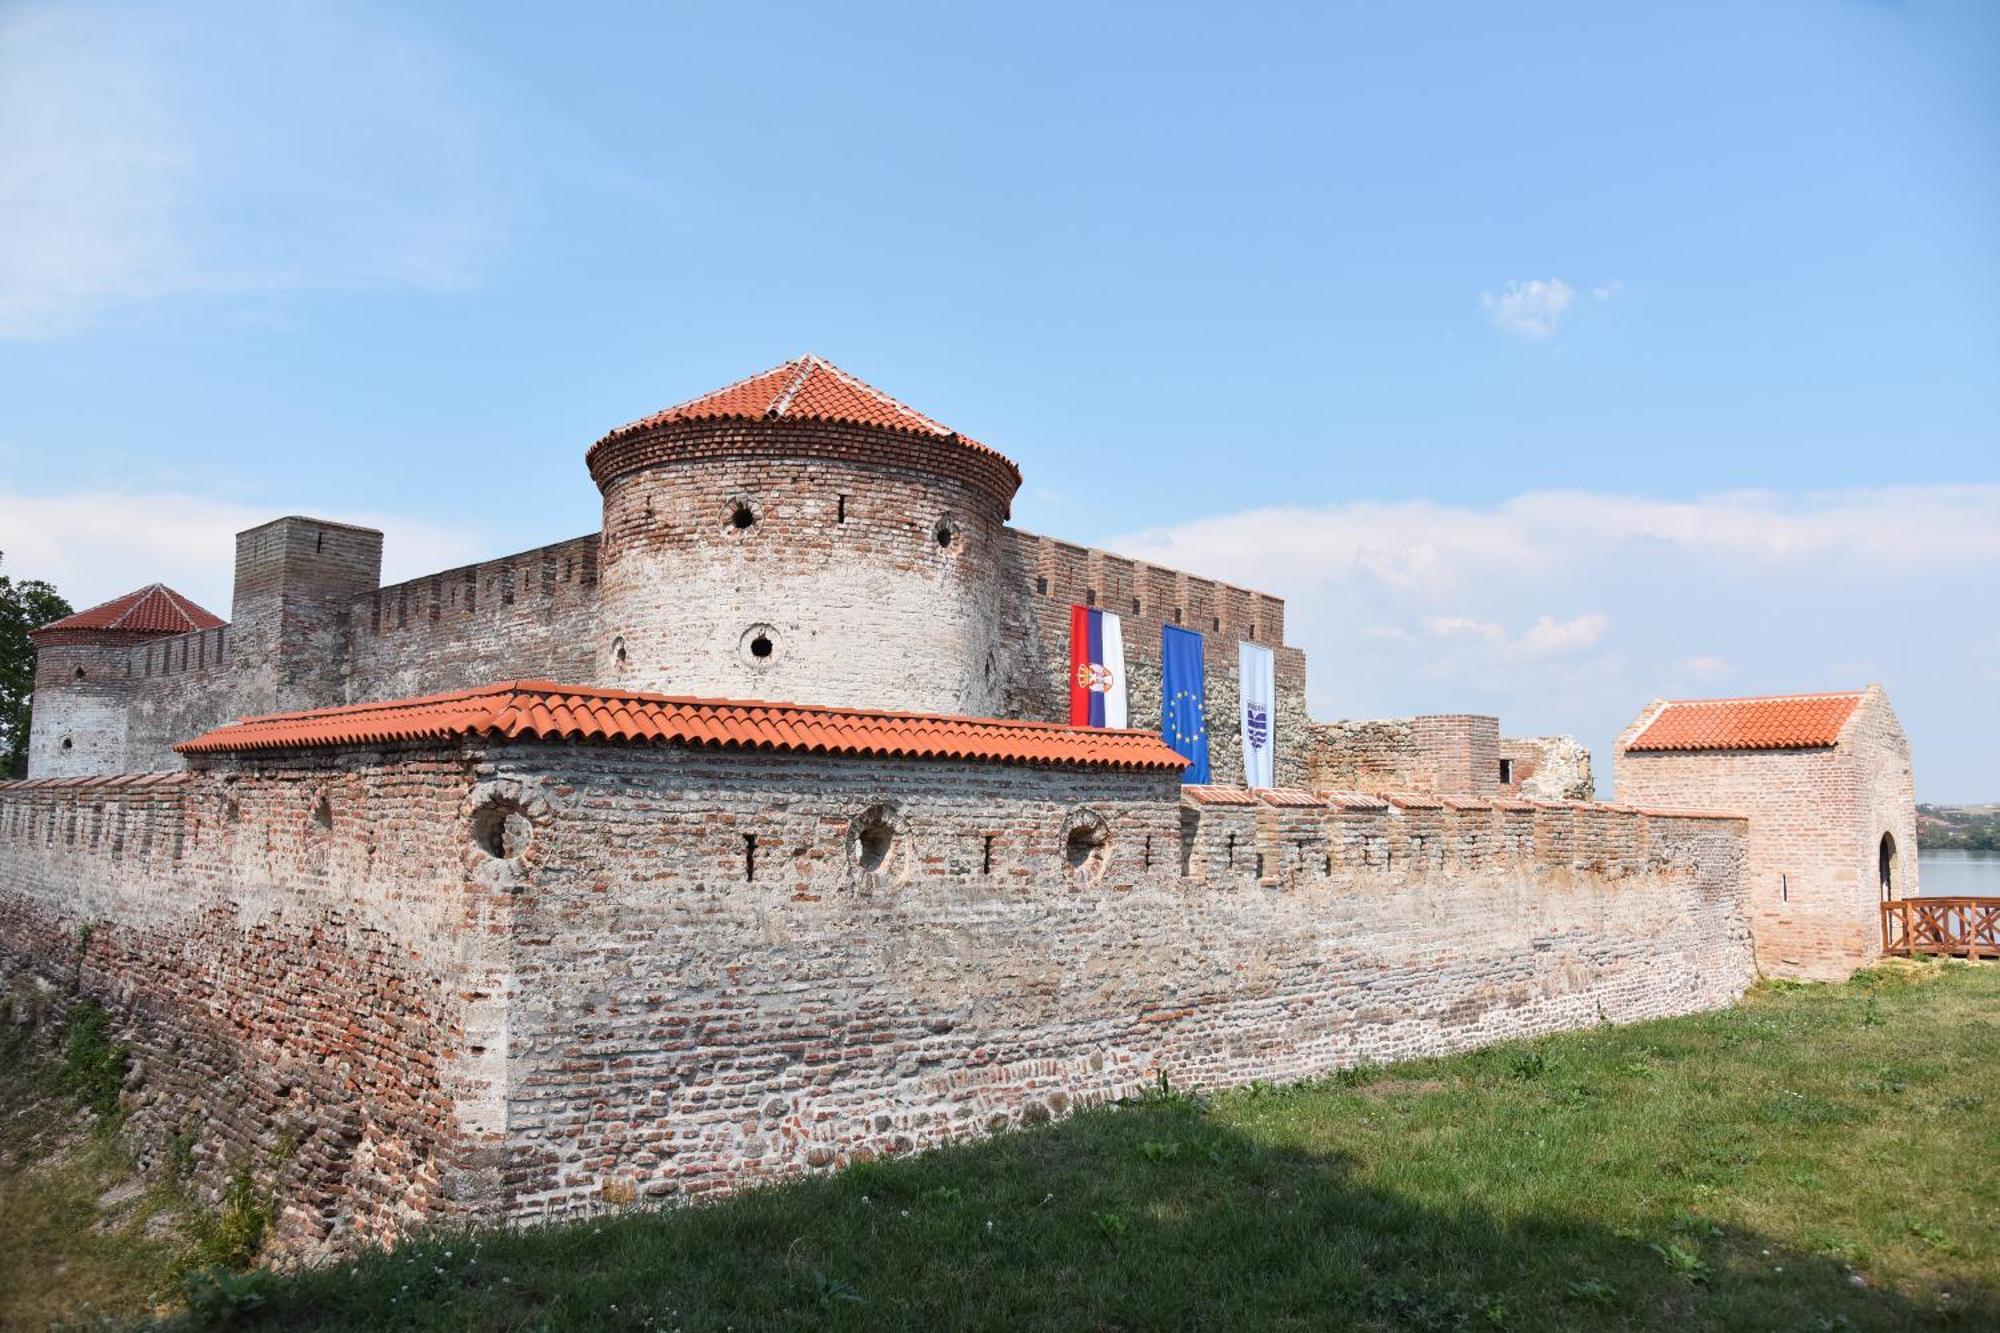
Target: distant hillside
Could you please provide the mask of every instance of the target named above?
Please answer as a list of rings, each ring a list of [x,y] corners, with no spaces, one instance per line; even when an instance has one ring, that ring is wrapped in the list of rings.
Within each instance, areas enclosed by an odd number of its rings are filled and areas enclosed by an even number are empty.
[[[2000,802],[1975,805],[1920,804],[1918,808],[1918,836],[1921,849],[2000,850]]]

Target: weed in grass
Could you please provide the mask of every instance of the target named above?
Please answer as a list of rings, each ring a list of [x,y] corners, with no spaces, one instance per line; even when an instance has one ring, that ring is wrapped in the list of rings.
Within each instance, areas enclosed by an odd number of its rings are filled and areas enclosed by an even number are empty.
[[[272,1200],[257,1189],[246,1165],[237,1169],[217,1206],[198,1210],[189,1217],[188,1230],[191,1247],[187,1262],[190,1269],[244,1270],[256,1259],[273,1213]]]
[[[1680,1241],[1670,1240],[1663,1243],[1655,1243],[1648,1247],[1661,1257],[1669,1272],[1686,1281],[1694,1283],[1706,1282],[1709,1267],[1697,1249]]]
[[[105,1121],[115,1116],[119,1108],[119,1098],[129,1062],[129,1047],[108,1038],[110,1016],[96,1000],[87,998],[75,1003],[67,1013],[56,1080],[57,1087]]]
[[[264,1305],[276,1280],[274,1273],[262,1269],[239,1273],[213,1268],[206,1268],[188,1274],[183,1280],[182,1291],[188,1314],[205,1326],[225,1324]]]
[[[1573,1300],[1596,1307],[1603,1308],[1618,1304],[1619,1292],[1617,1286],[1595,1277],[1587,1277],[1566,1282],[1564,1289],[1565,1294]]]

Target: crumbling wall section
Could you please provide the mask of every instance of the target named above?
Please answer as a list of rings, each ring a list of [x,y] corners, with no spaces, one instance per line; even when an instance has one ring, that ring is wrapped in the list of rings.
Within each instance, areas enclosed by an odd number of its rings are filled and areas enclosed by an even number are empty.
[[[54,1018],[85,997],[101,1002],[132,1054],[123,1100],[142,1163],[157,1171],[182,1150],[191,1152],[197,1186],[213,1191],[242,1169],[282,1200],[273,1235],[277,1254],[311,1256],[395,1238],[426,1218],[489,1210],[497,1138],[483,1121],[478,1046],[499,1048],[497,1015],[477,997],[498,995],[498,978],[479,941],[494,938],[485,895],[466,889],[459,845],[447,845],[470,780],[451,756],[389,759],[355,754],[249,767],[83,781],[0,784],[0,983],[20,1006]]]
[[[1568,735],[1535,737],[1501,737],[1497,751],[1504,764],[1506,780],[1500,786],[1504,792],[1529,799],[1554,801],[1595,799],[1596,792],[1590,750]]]

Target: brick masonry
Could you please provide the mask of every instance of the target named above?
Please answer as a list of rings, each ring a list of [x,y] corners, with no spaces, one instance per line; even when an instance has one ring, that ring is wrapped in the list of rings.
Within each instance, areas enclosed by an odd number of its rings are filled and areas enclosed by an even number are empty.
[[[1749,860],[1751,917],[1760,967],[1772,975],[1835,980],[1881,956],[1879,902],[1886,896],[1913,897],[1918,891],[1914,791],[1909,745],[1882,688],[1870,685],[1834,745],[1815,748],[1678,752],[1629,752],[1627,747],[1664,705],[1656,699],[1620,736],[1613,753],[1618,801],[1644,805],[1719,808],[1742,812],[1750,818]],[[1885,837],[1892,847],[1888,885],[1881,874]]]
[[[131,1125],[149,1155],[192,1125],[206,1181],[247,1160],[284,1190],[280,1248],[307,1257],[385,1239],[438,1216],[541,1216],[633,1199],[691,1197],[1038,1120],[1169,1077],[1178,1085],[1221,1086],[1727,1004],[1751,981],[1742,822],[1502,800],[1178,789],[1170,776],[1010,765],[802,757],[658,747],[518,742],[204,758],[188,774],[0,785],[0,967],[17,993],[100,995],[137,1048]],[[878,868],[861,867],[862,831],[889,830]]]
[[[63,644],[43,650],[30,747],[30,777],[98,775],[176,767],[173,744],[238,716],[400,697],[529,677],[705,697],[748,698],[1050,720],[1067,718],[1069,606],[1098,605],[1124,618],[1133,724],[1159,725],[1161,626],[1177,624],[1204,634],[1208,723],[1216,779],[1240,781],[1238,641],[1263,643],[1274,649],[1279,782],[1308,782],[1304,653],[1284,643],[1284,605],[1276,597],[1017,530],[1005,523],[1013,481],[981,455],[879,429],[823,423],[701,422],[664,427],[591,454],[606,506],[603,532],[386,587],[379,586],[381,533],[320,520],[286,517],[238,535],[233,621],[219,630],[133,642]]]

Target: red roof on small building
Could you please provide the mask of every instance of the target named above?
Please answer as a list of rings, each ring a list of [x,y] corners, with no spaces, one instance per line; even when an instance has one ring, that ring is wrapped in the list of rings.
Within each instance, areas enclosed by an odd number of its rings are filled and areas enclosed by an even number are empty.
[[[1863,697],[1863,691],[1711,700],[1668,701],[1627,748],[1628,752],[1811,748],[1835,745],[1845,724]]]
[[[227,622],[162,584],[154,584],[40,627],[31,633],[38,635],[58,631],[105,631],[138,634],[171,635],[218,628]]]
[[[675,422],[732,419],[741,420],[782,419],[816,420],[880,427],[957,442],[1006,462],[1018,474],[1018,467],[994,450],[957,432],[817,356],[809,353],[608,432],[605,440]]]
[[[321,747],[480,736],[625,742],[665,742],[698,747],[886,757],[974,760],[1176,772],[1187,762],[1153,734],[1139,731],[1077,728],[1051,723],[830,708],[796,704],[696,699],[523,680],[431,696],[250,718],[224,726],[174,747],[185,754]]]

